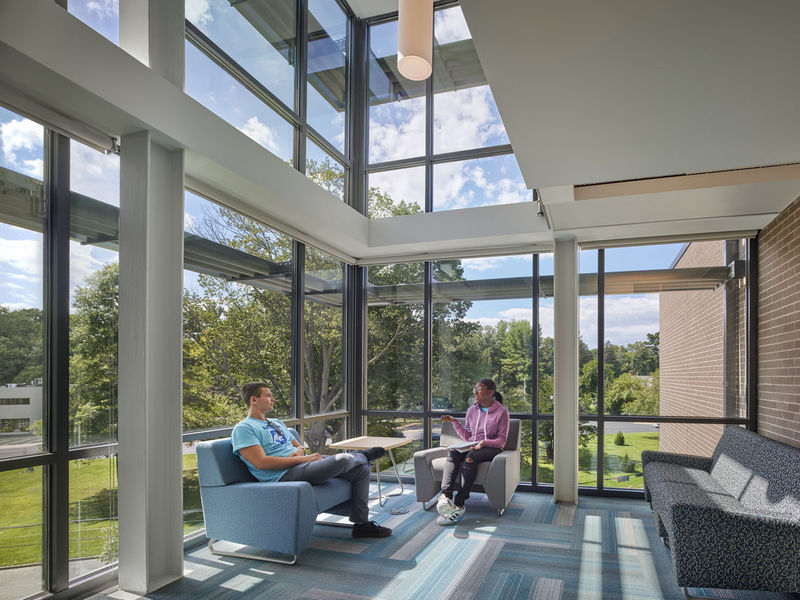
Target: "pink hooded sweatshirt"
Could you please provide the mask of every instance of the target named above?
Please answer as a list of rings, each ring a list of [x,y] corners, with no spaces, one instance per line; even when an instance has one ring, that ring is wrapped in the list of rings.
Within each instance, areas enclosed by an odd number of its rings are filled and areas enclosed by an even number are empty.
[[[484,446],[505,449],[509,428],[509,413],[503,405],[495,400],[486,414],[482,412],[477,401],[467,409],[464,427],[457,421],[453,422],[454,427],[459,436],[466,441],[475,441],[486,440]]]

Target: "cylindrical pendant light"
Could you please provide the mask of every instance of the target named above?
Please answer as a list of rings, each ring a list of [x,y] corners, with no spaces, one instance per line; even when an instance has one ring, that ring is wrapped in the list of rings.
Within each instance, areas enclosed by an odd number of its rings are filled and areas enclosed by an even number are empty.
[[[403,76],[411,80],[418,81],[424,80],[432,74],[433,18],[433,0],[399,0],[398,47],[398,69]]]

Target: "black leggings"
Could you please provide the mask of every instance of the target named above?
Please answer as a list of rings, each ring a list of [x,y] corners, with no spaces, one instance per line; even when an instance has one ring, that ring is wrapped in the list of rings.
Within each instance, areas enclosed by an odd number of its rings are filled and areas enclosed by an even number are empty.
[[[471,488],[477,476],[478,463],[488,462],[501,452],[501,448],[484,447],[479,450],[474,450],[464,453],[454,450],[450,450],[448,458],[443,468],[442,493],[449,498],[453,498],[453,493],[456,493],[454,502],[458,507],[463,506],[465,501],[469,498]]]

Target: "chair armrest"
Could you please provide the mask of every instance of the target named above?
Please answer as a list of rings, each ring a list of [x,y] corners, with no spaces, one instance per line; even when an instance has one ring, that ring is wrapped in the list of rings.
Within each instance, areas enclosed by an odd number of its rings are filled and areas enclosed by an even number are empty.
[[[421,467],[425,467],[431,464],[434,459],[448,456],[448,448],[437,447],[414,452],[414,458],[415,472]]]
[[[685,467],[699,469],[699,470],[710,471],[712,464],[712,458],[708,457],[650,450],[646,450],[641,453],[642,468],[644,468],[648,462],[661,462],[670,463]]]
[[[513,496],[520,479],[520,450],[504,450],[493,458],[489,466],[483,486],[491,505],[498,509],[505,509]]]

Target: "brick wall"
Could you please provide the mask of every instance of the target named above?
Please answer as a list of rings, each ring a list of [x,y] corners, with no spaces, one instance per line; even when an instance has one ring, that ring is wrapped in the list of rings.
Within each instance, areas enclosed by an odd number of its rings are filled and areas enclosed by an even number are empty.
[[[798,198],[758,235],[758,394],[759,398],[758,429],[760,434],[800,448],[800,198]]]
[[[671,292],[661,292],[660,297],[660,397],[662,416],[688,416],[723,417],[725,396],[723,367],[724,337],[724,287],[714,290]],[[722,429],[717,427],[663,423],[661,427],[660,449],[667,451],[711,455]],[[724,243],[720,241],[690,243],[674,268],[686,268],[704,266],[719,266],[724,264]]]

